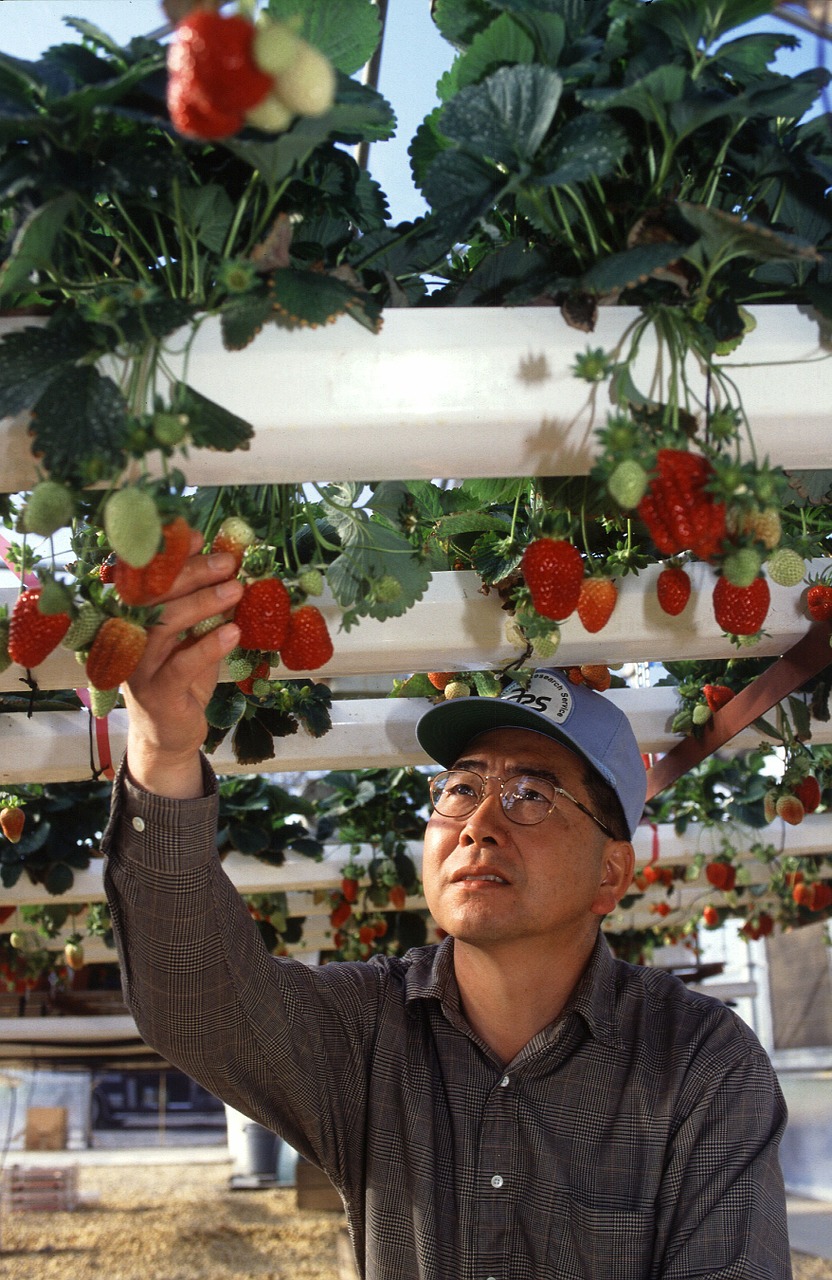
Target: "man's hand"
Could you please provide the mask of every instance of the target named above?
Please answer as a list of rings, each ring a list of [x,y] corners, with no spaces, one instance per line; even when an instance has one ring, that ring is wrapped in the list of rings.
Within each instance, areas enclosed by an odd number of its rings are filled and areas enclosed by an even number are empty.
[[[196,642],[183,647],[180,634],[202,620],[232,611],[242,593],[242,584],[236,579],[234,559],[230,554],[201,555],[202,536],[194,532],[191,556],[168,594],[164,597],[161,621],[149,629],[148,641],[142,660],[124,689],[129,719],[128,742],[128,765],[131,778],[145,789],[167,797],[184,799],[202,795],[202,775],[198,752],[207,732],[205,709],[216,685],[220,662],[236,646],[240,630],[232,623],[225,623]]]

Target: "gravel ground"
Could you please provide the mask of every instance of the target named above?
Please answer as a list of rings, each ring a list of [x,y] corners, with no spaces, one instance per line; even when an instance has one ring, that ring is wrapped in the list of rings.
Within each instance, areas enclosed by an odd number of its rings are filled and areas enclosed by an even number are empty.
[[[0,1272],[5,1280],[99,1280],[103,1274],[110,1280],[294,1280],[339,1280],[338,1241],[345,1225],[342,1213],[298,1212],[293,1190],[230,1191],[228,1185],[232,1164],[213,1163],[205,1165],[91,1166],[78,1170],[83,1205],[72,1213],[6,1213],[0,1220]],[[832,1280],[832,1262],[794,1253],[794,1280]]]

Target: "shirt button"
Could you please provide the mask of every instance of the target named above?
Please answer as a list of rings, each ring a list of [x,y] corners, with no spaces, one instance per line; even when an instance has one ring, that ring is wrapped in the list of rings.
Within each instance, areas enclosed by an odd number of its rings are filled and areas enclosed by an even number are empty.
[[[132,820],[132,826],[135,831],[142,832],[145,830],[145,823],[142,817],[136,815]]]
[[[504,1088],[508,1086],[510,1082],[508,1074],[506,1075],[500,1080],[500,1087]]]
[[[496,1174],[491,1177],[491,1186],[497,1189],[502,1188],[504,1180],[502,1176],[498,1174]]]

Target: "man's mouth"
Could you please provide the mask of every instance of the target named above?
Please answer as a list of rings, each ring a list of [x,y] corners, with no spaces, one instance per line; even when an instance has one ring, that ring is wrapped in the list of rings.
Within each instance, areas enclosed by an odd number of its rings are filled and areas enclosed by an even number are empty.
[[[498,873],[490,871],[471,871],[457,874],[454,878],[454,883],[477,883],[486,882],[506,885],[508,883],[507,879]]]

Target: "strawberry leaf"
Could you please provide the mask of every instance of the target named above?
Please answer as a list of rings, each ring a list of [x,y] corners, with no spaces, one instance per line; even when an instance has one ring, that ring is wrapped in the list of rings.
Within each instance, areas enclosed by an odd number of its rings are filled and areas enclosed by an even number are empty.
[[[342,281],[322,273],[288,268],[276,270],[272,279],[271,302],[279,322],[289,328],[312,327],[330,323],[346,311],[349,303],[354,300],[355,291]]]
[[[69,336],[63,331],[30,326],[7,334],[0,343],[0,417],[12,416],[31,407],[66,366],[70,366],[89,351],[89,343],[82,338]]]
[[[264,294],[233,299],[222,308],[220,319],[223,342],[226,349],[233,351],[244,349],[258,334],[265,323],[273,318],[273,309],[271,299]]]
[[[285,21],[298,20],[300,34],[328,58],[338,70],[351,75],[368,63],[378,44],[380,36],[380,22],[377,8],[363,0],[269,0],[269,17]]]
[[[274,758],[275,753],[272,735],[259,721],[256,716],[249,719],[244,718],[239,721],[232,736],[232,752],[237,763],[245,765],[262,763],[260,762]]]
[[[33,437],[33,449],[52,478],[83,485],[102,478],[115,476],[125,466],[125,448],[128,431],[127,407],[123,395],[113,380],[102,376],[93,366],[85,365],[63,370],[49,385],[34,407],[30,429]]]
[[[172,411],[187,415],[189,433],[194,446],[229,452],[238,449],[246,450],[254,433],[253,429],[248,422],[183,383],[177,383],[172,394]]]

